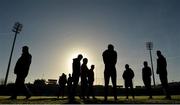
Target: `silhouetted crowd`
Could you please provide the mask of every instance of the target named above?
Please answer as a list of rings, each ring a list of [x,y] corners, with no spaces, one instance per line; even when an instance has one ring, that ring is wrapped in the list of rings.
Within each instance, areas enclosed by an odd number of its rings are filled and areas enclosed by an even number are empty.
[[[83,57],[80,53],[77,57],[73,59],[72,68],[72,76],[70,73],[67,78],[66,74],[62,73],[62,74],[59,78],[58,85],[59,83],[59,92],[57,93],[57,97],[62,96],[62,98],[64,97],[64,93],[66,85],[67,85],[68,97],[69,101],[73,101],[75,100],[75,96],[79,95],[79,97],[84,100],[85,98],[89,99],[91,95],[93,99],[97,99],[95,97],[93,85],[94,83],[94,73],[95,65],[91,65],[90,70],[87,65],[88,63],[88,59]],[[20,58],[18,60],[15,66],[14,70],[14,74],[16,74],[16,78],[14,91],[10,99],[16,99],[18,94],[20,93],[20,92],[25,94],[26,96],[26,100],[30,98],[32,94],[31,93],[24,83],[29,71],[30,66],[32,57],[27,46],[23,46],[22,50],[22,54]],[[105,66],[104,71],[104,80],[105,84],[104,89],[104,100],[107,101],[108,95],[108,91],[109,81],[111,77],[113,88],[114,101],[118,100],[117,97],[117,76],[116,69],[117,57],[117,53],[114,49],[113,45],[109,44],[107,50],[104,51],[102,55],[103,61]],[[159,76],[162,86],[163,89],[166,96],[165,98],[167,99],[171,99],[171,96],[169,91],[167,75],[167,63],[166,59],[161,53],[158,49],[157,54],[157,70],[156,72]],[[128,99],[129,94],[131,94],[134,100],[135,96],[134,95],[133,83],[134,73],[132,69],[130,68],[129,64],[125,64],[125,69],[122,76],[124,80],[124,84],[126,92],[126,99]],[[153,99],[152,94],[151,79],[152,73],[147,61],[143,61],[144,66],[142,69],[142,79],[145,86],[147,90],[147,94],[149,97],[149,99]],[[79,78],[81,80],[80,82],[81,90],[81,94],[77,94],[77,87],[79,82]],[[81,61],[82,59],[82,63],[81,65]]]

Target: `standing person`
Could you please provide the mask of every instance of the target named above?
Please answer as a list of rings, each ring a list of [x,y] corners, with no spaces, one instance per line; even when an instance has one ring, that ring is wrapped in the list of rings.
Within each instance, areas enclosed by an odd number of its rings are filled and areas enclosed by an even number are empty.
[[[129,88],[130,87],[133,99],[134,99],[134,92],[132,79],[134,78],[134,73],[132,69],[128,67],[130,66],[127,64],[126,63],[125,68],[126,69],[123,74],[123,78],[125,82],[126,94],[126,99],[128,99],[129,91],[128,87]]]
[[[85,58],[83,59],[83,63],[81,67],[81,95],[83,99],[85,99],[85,95],[87,95],[87,89],[88,85],[87,78],[87,74],[89,70],[87,66],[88,60],[89,59]]]
[[[25,82],[25,78],[27,77],[29,70],[31,62],[32,57],[30,53],[29,54],[29,50],[28,46],[23,46],[22,49],[22,54],[20,58],[18,60],[15,66],[14,70],[14,74],[16,74],[15,89],[13,95],[9,98],[12,99],[16,99],[18,94],[19,93],[21,92],[25,94],[26,95],[26,99],[29,99],[31,96],[31,94],[29,90],[26,86],[24,82]]]
[[[165,98],[167,99],[171,99],[171,96],[169,92],[168,85],[167,70],[167,65],[166,58],[160,53],[162,52],[158,50],[157,53],[158,58],[157,61],[157,72],[155,73],[159,74],[159,76],[162,86],[164,89],[166,96]]]
[[[103,52],[102,57],[103,55],[103,60],[105,65],[104,76],[105,83],[105,87],[104,91],[105,89],[104,95],[105,93],[104,98],[104,100],[107,101],[108,89],[109,82],[110,76],[112,81],[113,87],[113,89],[114,99],[117,100],[116,85],[116,79],[117,77],[116,72],[116,68],[115,66],[117,62],[117,53],[114,49],[114,46],[110,44],[108,45],[108,49]]]
[[[142,77],[143,81],[148,93],[149,97],[149,99],[152,99],[152,94],[151,91],[152,93],[151,82],[151,78],[152,72],[151,74],[151,69],[148,65],[148,62],[146,61],[144,61],[144,67],[142,69]]]
[[[93,86],[94,80],[94,71],[95,65],[91,65],[91,67],[89,71],[88,72],[88,89],[89,87],[88,92],[88,98],[91,94],[94,100],[95,98]]]
[[[73,79],[72,78],[70,73],[67,81],[68,96],[69,99],[71,95],[72,83]]]
[[[59,88],[58,99],[60,94],[61,94],[62,98],[64,98],[65,86],[67,82],[67,78],[65,74],[63,72],[62,74],[59,78]]]
[[[78,84],[80,75],[80,71],[81,63],[80,62],[83,57],[80,53],[78,56],[78,57],[73,59],[72,68],[73,71],[72,72],[73,83],[72,88],[72,93],[71,91],[72,95],[70,98],[70,101],[73,101],[76,94],[74,93],[76,93],[76,89]]]

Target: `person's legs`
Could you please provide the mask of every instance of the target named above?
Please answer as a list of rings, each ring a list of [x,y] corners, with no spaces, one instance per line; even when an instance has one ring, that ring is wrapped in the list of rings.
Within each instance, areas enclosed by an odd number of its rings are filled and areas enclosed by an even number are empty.
[[[104,75],[105,86],[104,89],[104,100],[106,101],[107,100],[108,90],[109,79],[110,77],[109,73],[106,71],[105,70]]]
[[[61,86],[58,85],[58,88],[57,97],[58,99],[61,94]]]
[[[114,70],[111,75],[112,85],[113,83],[113,89],[114,99],[117,100],[117,91],[116,78],[117,80],[116,70]]]
[[[149,98],[152,99],[152,90],[150,82],[147,86],[147,90],[149,95]]]
[[[25,84],[25,77],[19,77],[18,84],[18,86],[20,90],[18,91],[21,91],[26,97],[26,99],[29,99],[31,97],[31,93],[27,86]]]
[[[160,80],[162,84],[162,86],[165,92],[166,96],[167,99],[171,99],[171,96],[169,92],[168,81],[167,76],[161,75],[160,76]]]
[[[14,86],[14,88],[12,96],[11,95],[10,99],[16,99],[18,94],[21,89],[20,90],[21,86],[20,87],[21,82],[20,84],[21,81],[18,75],[16,78],[16,80]]]
[[[95,98],[94,89],[93,84],[92,82],[91,85],[91,93],[94,100]]]
[[[31,93],[28,87],[24,84],[23,83],[24,93],[26,95],[26,99],[29,99],[31,97]]]
[[[89,83],[88,88],[88,96],[89,98],[92,94],[92,85],[93,84]]]
[[[63,84],[62,89],[62,98],[64,98],[64,96],[65,86]]]
[[[76,89],[79,81],[79,75],[73,75],[73,79],[72,92],[70,93],[72,93],[71,97],[72,95],[71,99],[75,99],[74,98],[76,94],[74,93],[76,93]]]
[[[151,91],[152,93],[151,86],[151,81],[144,81],[144,83],[146,90],[147,95],[149,95],[149,99],[152,99],[152,95]]]
[[[85,98],[85,85],[83,80],[81,78],[81,96],[84,100]]]
[[[67,86],[68,98],[69,100],[71,96],[71,86]]]
[[[133,99],[135,98],[134,95],[134,91],[132,81],[130,85],[131,92]]]
[[[129,91],[128,86],[125,86],[126,95],[126,99],[128,99],[128,98],[129,92],[128,94]]]

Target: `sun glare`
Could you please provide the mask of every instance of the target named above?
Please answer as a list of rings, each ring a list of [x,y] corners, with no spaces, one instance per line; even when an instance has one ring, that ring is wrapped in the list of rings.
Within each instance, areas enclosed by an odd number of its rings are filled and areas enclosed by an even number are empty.
[[[87,58],[88,60],[88,65],[87,63],[88,69],[90,67],[92,60],[91,62],[91,57],[88,53],[87,54],[85,50],[76,50],[72,52],[68,54],[67,53],[68,59],[67,60],[68,72],[71,73],[72,73],[72,63],[74,58],[78,58],[76,57],[80,54],[84,55],[83,56],[83,58]],[[82,61],[81,62],[82,64]]]

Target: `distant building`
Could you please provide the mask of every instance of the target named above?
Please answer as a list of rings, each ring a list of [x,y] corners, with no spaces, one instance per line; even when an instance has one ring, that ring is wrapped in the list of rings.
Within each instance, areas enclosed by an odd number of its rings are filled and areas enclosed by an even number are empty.
[[[34,85],[39,86],[45,86],[46,84],[46,80],[44,79],[38,79],[34,80]]]
[[[48,84],[52,85],[56,85],[57,84],[57,80],[55,79],[48,79],[47,84],[50,85]]]

